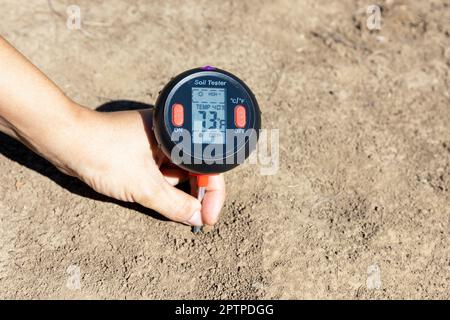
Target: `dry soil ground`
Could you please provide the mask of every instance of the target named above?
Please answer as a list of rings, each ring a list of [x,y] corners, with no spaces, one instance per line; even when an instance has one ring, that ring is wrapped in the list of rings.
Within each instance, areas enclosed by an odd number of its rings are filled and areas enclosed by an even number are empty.
[[[220,223],[210,231],[195,237],[186,226],[156,219],[141,208],[115,203],[97,195],[81,183],[59,173],[51,165],[3,135],[0,139],[0,298],[450,298],[450,69],[450,1],[382,1],[382,30],[370,32],[366,25],[366,9],[370,1],[265,0],[261,1],[85,1],[26,1],[0,0],[0,32],[54,80],[69,96],[93,109],[113,100],[130,100],[153,104],[160,89],[171,76],[198,65],[211,64],[231,71],[244,79],[257,94],[263,113],[263,127],[280,129],[280,167],[276,175],[261,175],[259,166],[246,165],[226,174],[228,194]],[[66,6],[76,3],[82,11],[82,30],[69,30],[66,26]],[[80,289],[72,281],[79,270],[81,276]]]

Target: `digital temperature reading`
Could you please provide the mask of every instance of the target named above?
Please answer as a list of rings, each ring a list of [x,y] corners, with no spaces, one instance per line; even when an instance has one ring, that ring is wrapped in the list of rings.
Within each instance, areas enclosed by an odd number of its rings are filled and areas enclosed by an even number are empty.
[[[204,88],[192,87],[192,139],[194,144],[225,144],[226,123],[225,100],[225,89],[221,88]]]

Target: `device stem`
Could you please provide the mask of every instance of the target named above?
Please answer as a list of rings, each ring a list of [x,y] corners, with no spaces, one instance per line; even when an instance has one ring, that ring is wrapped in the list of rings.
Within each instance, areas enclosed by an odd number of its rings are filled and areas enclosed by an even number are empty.
[[[198,187],[197,198],[201,203],[206,193],[206,189],[208,182],[208,176],[206,175],[198,175],[197,178],[197,185]],[[192,231],[194,234],[198,234],[201,230],[202,232],[202,226],[194,226],[193,228],[192,226]]]

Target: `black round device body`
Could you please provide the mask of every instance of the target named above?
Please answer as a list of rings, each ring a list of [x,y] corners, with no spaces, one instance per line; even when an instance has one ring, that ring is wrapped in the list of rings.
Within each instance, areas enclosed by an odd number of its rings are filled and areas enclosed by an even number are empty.
[[[254,95],[245,83],[229,72],[208,66],[186,71],[172,79],[161,91],[155,105],[153,129],[158,143],[164,154],[180,167],[194,174],[211,174],[225,172],[242,163],[256,146],[259,134],[261,118],[259,107]]]

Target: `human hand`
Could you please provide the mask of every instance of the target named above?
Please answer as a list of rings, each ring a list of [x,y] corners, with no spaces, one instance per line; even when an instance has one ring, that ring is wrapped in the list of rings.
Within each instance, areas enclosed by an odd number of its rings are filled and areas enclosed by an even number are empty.
[[[98,192],[119,200],[137,202],[162,214],[170,219],[195,226],[216,224],[225,198],[225,187],[222,175],[210,177],[210,182],[202,204],[195,198],[173,187],[188,176],[187,172],[173,166],[157,147],[151,128],[152,110],[131,111],[104,113],[92,111],[75,103],[70,99],[36,67],[0,36],[0,131],[20,141],[51,162],[61,171],[81,179]]]
[[[151,128],[152,116],[152,110],[129,111],[106,113],[96,112],[80,107],[82,111],[77,120],[78,125],[74,126],[75,131],[69,149],[64,151],[67,156],[59,155],[60,162],[64,164],[61,170],[79,178],[98,192],[116,199],[124,201],[136,202],[160,213],[169,219],[194,226],[213,225],[218,221],[220,212],[225,198],[225,185],[222,175],[211,176],[202,204],[194,197],[174,187],[179,183],[190,178],[187,172],[173,165],[158,147]]]

